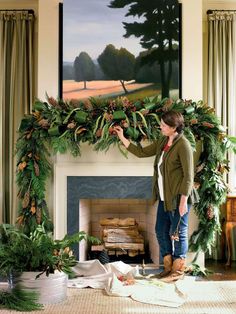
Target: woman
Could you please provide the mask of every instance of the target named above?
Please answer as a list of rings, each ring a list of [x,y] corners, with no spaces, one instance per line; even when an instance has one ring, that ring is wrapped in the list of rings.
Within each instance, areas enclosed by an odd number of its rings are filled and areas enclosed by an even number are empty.
[[[116,126],[115,130],[119,138],[128,151],[139,157],[146,157],[155,156],[153,182],[153,199],[159,201],[158,206],[156,225],[156,233],[164,263],[164,269],[158,276],[159,279],[165,277],[164,281],[171,281],[176,280],[183,276],[185,267],[186,254],[188,250],[188,216],[190,207],[188,200],[193,187],[193,175],[194,171],[193,160],[193,153],[189,142],[184,136],[182,132],[184,127],[184,119],[180,112],[169,111],[162,114],[160,126],[162,136],[150,145],[145,147],[133,145],[124,135],[123,130],[120,126]]]

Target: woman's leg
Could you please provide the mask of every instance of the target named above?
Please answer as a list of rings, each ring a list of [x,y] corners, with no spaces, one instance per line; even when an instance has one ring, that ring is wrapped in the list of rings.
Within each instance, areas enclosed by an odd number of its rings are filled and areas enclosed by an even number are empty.
[[[178,240],[177,238],[172,240],[173,242],[173,261],[172,270],[169,276],[165,277],[162,281],[169,282],[175,281],[181,278],[183,278],[186,265],[185,260],[186,260],[186,256],[188,249],[188,218],[190,207],[190,205],[188,205],[188,212],[184,216],[180,217],[178,209],[171,213],[169,213],[169,215],[171,222],[171,232],[172,236],[174,234],[178,236]]]
[[[175,210],[174,212],[170,212],[169,215],[171,222],[171,235],[178,231],[178,237],[180,238],[177,240],[173,240],[173,258],[174,260],[178,258],[185,259],[188,249],[188,219],[190,207],[190,205],[188,205],[188,211],[184,216],[180,217],[179,212],[179,210]],[[178,230],[177,229],[177,224],[178,226]]]
[[[170,231],[171,221],[168,213],[164,209],[164,203],[163,201],[159,201],[157,212],[157,216],[155,230],[157,238],[160,248],[160,252],[163,258],[167,255],[172,255],[172,243],[170,237]]]

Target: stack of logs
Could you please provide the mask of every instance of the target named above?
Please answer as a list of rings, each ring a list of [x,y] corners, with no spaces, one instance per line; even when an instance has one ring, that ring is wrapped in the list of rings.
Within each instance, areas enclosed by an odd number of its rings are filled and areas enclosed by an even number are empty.
[[[133,257],[139,254],[145,254],[144,247],[144,240],[143,236],[139,233],[137,221],[133,218],[120,219],[118,218],[107,218],[100,220],[100,224],[102,229],[102,238],[104,243],[104,247],[107,251],[108,255],[115,255],[117,256],[127,254],[131,257]]]

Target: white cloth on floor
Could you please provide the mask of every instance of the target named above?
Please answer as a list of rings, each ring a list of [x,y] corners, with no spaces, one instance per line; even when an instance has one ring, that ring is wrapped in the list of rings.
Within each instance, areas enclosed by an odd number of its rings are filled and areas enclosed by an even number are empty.
[[[186,299],[186,294],[181,292],[181,288],[179,288],[174,284],[165,283],[156,279],[146,278],[140,275],[138,271],[138,266],[133,267],[120,261],[106,264],[107,265],[103,265],[97,260],[89,260],[91,261],[79,262],[73,269],[77,277],[68,280],[68,287],[73,288],[82,288],[89,287],[101,289],[105,289],[106,293],[111,296],[119,296],[130,297],[135,300],[140,302],[165,306],[172,307],[177,307],[183,304]]]
[[[107,271],[107,269],[98,261],[100,260],[94,259],[96,260],[91,260],[82,262],[78,262],[72,269],[77,277],[68,280],[68,287],[73,288],[84,288],[89,287],[99,289],[105,289],[107,282],[110,277],[112,277],[112,272]]]

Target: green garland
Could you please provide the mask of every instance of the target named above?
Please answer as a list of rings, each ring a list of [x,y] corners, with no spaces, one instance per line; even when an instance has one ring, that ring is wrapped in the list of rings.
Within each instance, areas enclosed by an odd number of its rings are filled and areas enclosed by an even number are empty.
[[[190,239],[190,249],[195,252],[210,250],[215,241],[216,233],[220,231],[220,206],[225,200],[228,189],[223,177],[224,173],[229,170],[226,152],[231,146],[235,151],[235,138],[230,138],[225,132],[214,112],[214,110],[201,102],[165,99],[162,100],[157,96],[135,101],[130,101],[125,97],[114,100],[99,100],[92,98],[85,101],[66,102],[49,97],[45,103],[39,100],[35,101],[33,113],[23,118],[19,129],[19,138],[16,145],[17,161],[17,182],[19,189],[20,208],[17,222],[22,225],[26,233],[34,230],[38,224],[44,223],[46,230],[52,229],[52,223],[49,217],[45,197],[45,188],[46,180],[50,174],[51,167],[48,161],[49,151],[56,153],[64,153],[68,151],[74,156],[80,155],[80,143],[85,142],[94,145],[95,151],[107,151],[111,145],[117,145],[121,152],[126,155],[125,150],[112,130],[115,125],[120,125],[124,128],[126,137],[138,144],[143,140],[153,141],[160,135],[159,124],[162,113],[171,109],[181,112],[185,120],[185,134],[194,149],[197,141],[201,141],[203,149],[198,164],[195,179],[195,184],[198,188],[200,196],[200,202],[194,207],[199,220],[199,226]]]

